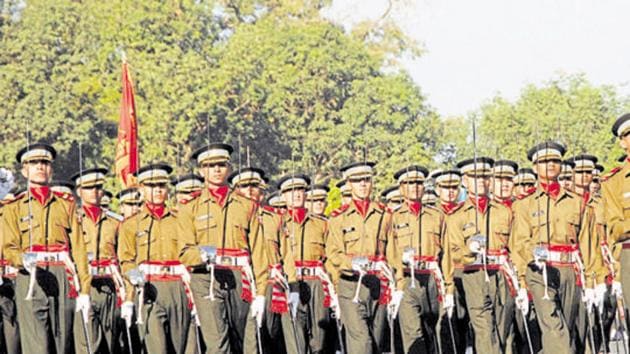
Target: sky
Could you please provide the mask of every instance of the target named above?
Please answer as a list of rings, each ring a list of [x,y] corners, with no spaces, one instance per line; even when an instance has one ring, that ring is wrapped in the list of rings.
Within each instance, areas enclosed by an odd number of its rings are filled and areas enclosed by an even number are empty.
[[[425,51],[419,58],[403,61],[403,65],[428,99],[429,104],[443,116],[464,115],[477,109],[486,101],[498,94],[513,100],[517,98],[522,88],[528,84],[541,84],[560,75],[582,73],[595,85],[614,85],[622,95],[630,95],[630,27],[628,23],[630,1],[622,0],[392,0],[394,5],[389,15],[407,35],[421,43]],[[334,0],[332,6],[324,12],[326,16],[348,27],[362,20],[379,18],[387,9],[389,0]]]

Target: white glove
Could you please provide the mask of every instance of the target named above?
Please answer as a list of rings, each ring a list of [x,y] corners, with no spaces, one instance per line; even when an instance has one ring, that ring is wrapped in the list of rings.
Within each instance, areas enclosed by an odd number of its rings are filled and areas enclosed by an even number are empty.
[[[603,307],[605,295],[607,291],[607,289],[606,284],[602,283],[596,286],[594,290],[594,303],[597,307],[601,313],[603,311]]]
[[[592,309],[594,305],[595,297],[595,293],[593,289],[591,288],[585,288],[583,292],[582,300],[585,304],[588,312],[590,312]]]
[[[86,323],[88,322],[89,316],[89,311],[91,306],[90,299],[89,295],[85,294],[80,294],[76,300],[75,309],[76,313],[80,311],[82,316]]]
[[[24,269],[28,272],[31,273],[36,270],[37,262],[36,254],[31,252],[24,252],[22,256]]]
[[[338,298],[337,296],[331,296],[331,298],[330,307],[333,312],[334,316],[336,319],[340,319],[341,318],[341,314],[339,305]]]
[[[619,297],[623,295],[622,287],[620,282],[616,281],[613,281],[612,286],[612,290],[611,290],[614,296]]]
[[[391,318],[395,319],[397,316],[404,293],[402,290],[396,290],[392,295],[392,297],[389,305],[388,308]]]
[[[123,320],[124,318],[127,328],[130,328],[132,323],[132,319],[134,306],[133,302],[129,301],[125,301],[122,305],[120,315]]]
[[[365,272],[365,270],[361,265],[354,263],[352,265],[352,270],[359,273],[364,274]]]
[[[479,242],[475,241],[471,241],[469,244],[469,248],[471,252],[476,253],[480,253],[481,249],[481,246]]]
[[[297,292],[291,292],[290,294],[289,292],[288,303],[292,317],[295,318],[297,313],[299,302],[300,304],[300,300],[299,293]]]
[[[258,295],[260,296],[256,296],[250,306],[251,310],[251,316],[255,318],[256,320],[257,325],[259,328],[262,326],[263,316],[265,309],[265,298],[266,297]]]
[[[529,299],[527,289],[523,288],[520,288],[517,295],[516,300],[516,305],[517,307],[523,314],[525,316],[528,314],[529,310]]]
[[[443,308],[446,312],[449,319],[452,318],[453,311],[454,307],[454,298],[452,294],[446,294],[444,298],[443,305],[442,303]]]

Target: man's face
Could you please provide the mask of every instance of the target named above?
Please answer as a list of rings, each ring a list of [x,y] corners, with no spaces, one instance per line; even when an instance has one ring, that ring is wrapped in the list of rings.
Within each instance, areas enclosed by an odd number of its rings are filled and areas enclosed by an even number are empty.
[[[515,187],[515,195],[522,195],[526,194],[528,190],[534,187],[534,185],[532,184],[519,184],[519,185]]]
[[[327,205],[327,203],[326,199],[319,199],[317,200],[308,202],[307,205],[310,212],[317,215],[323,215]]]
[[[443,203],[452,203],[456,201],[458,197],[459,193],[459,187],[457,186],[445,186],[443,187],[439,187],[436,189],[440,200]]]
[[[210,185],[219,186],[224,185],[227,177],[230,172],[230,167],[229,162],[226,161],[222,162],[207,162],[203,163],[200,167],[200,173]]]
[[[417,201],[421,200],[424,190],[424,184],[420,181],[407,181],[409,182],[404,182],[400,184],[399,189],[404,198],[411,201]]]
[[[164,204],[167,197],[168,192],[167,183],[147,183],[143,185],[143,194],[146,201],[155,204]]]
[[[463,179],[465,184],[467,188],[469,197],[474,197],[476,194],[480,196],[487,196],[489,192],[490,180],[490,176],[481,176],[465,175]]]
[[[242,184],[237,186],[237,189],[239,193],[245,196],[250,199],[257,201],[259,201],[261,197],[262,193],[262,191],[259,186],[258,184],[252,183],[245,183],[247,184]]]
[[[120,211],[124,218],[127,218],[135,214],[138,210],[140,206],[139,204],[135,204],[121,203],[120,206]]]
[[[52,165],[50,161],[44,160],[34,160],[27,162],[23,163],[21,172],[24,177],[31,183],[42,186],[48,184],[48,183],[52,177]]]
[[[567,189],[565,190],[573,191],[574,185],[573,180],[570,178],[561,178],[563,179],[559,179],[558,181],[562,188]]]
[[[103,190],[101,184],[96,186],[84,187],[79,188],[78,191],[79,196],[83,203],[88,204],[95,205],[99,205],[103,194]]]
[[[512,197],[512,193],[514,188],[514,184],[511,177],[496,177],[492,180],[494,181],[493,186],[493,192],[494,196],[500,199],[507,199]]]
[[[556,180],[559,175],[561,171],[561,161],[558,159],[550,159],[548,160],[540,161],[534,164],[534,168],[537,175],[543,180],[550,180],[548,181]]]
[[[598,182],[593,181],[589,186],[589,189],[591,194],[595,194],[599,193],[601,188],[601,184]]]
[[[350,187],[352,194],[352,198],[360,200],[367,199],[370,197],[372,189],[372,177],[362,177],[358,178],[351,178],[348,180],[348,184]]]
[[[576,186],[580,187],[581,188],[588,189],[588,187],[591,183],[593,179],[593,174],[590,172],[587,171],[583,172],[576,172],[574,176],[575,180],[574,182]]]
[[[299,188],[295,189],[290,189],[282,193],[283,198],[287,204],[288,209],[300,208],[304,207],[305,201],[306,190],[303,188]]]

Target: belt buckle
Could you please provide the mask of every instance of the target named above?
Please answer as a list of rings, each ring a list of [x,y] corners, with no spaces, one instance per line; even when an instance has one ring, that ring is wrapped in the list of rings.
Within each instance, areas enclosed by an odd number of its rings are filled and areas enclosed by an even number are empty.
[[[222,256],[221,259],[221,264],[224,265],[233,265],[233,262],[232,257],[228,256]]]
[[[168,266],[162,266],[160,270],[160,273],[163,275],[168,275],[170,273],[169,268]]]

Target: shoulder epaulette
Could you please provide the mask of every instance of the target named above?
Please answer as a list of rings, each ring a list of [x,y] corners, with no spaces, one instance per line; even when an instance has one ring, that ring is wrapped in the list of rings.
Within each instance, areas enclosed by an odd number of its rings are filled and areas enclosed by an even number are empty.
[[[118,221],[121,222],[124,220],[124,217],[121,215],[114,212],[110,210],[106,210],[105,213],[106,216],[113,219]]]
[[[66,193],[54,191],[52,192],[56,197],[69,201],[75,201],[75,199],[73,195]]]
[[[331,217],[335,217],[341,214],[346,211],[349,207],[351,205],[347,204],[343,204],[338,208],[332,211],[330,215]]]
[[[27,195],[26,191],[23,192],[15,196],[11,199],[7,201],[3,201],[4,205],[8,205],[14,202],[22,199]]]
[[[316,214],[311,214],[313,213],[309,214],[310,217],[324,221],[327,221],[328,220],[325,216]]]
[[[618,166],[614,168],[602,177],[602,181],[606,181],[607,180],[615,175],[623,169],[623,166]]]

